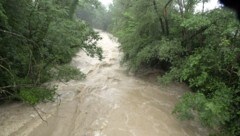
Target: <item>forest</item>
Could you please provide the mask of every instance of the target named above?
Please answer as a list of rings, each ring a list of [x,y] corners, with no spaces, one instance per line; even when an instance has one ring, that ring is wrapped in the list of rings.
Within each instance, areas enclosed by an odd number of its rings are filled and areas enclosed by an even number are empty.
[[[53,100],[55,93],[55,88],[48,88],[43,84],[54,80],[67,81],[71,79],[83,79],[86,75],[69,65],[73,56],[80,50],[82,50],[92,57],[103,58],[101,48],[97,46],[97,41],[102,38],[92,29],[94,28],[103,30],[111,33],[118,38],[118,42],[121,44],[120,49],[123,52],[122,65],[127,67],[129,71],[140,74],[142,70],[152,70],[157,69],[165,71],[157,79],[159,84],[170,84],[176,82],[184,83],[191,88],[191,92],[186,93],[175,107],[173,114],[182,120],[199,120],[203,126],[207,127],[215,131],[212,135],[235,136],[240,135],[240,23],[233,11],[221,6],[212,10],[208,10],[204,5],[210,0],[153,0],[149,1],[143,0],[113,0],[113,4],[106,8],[98,0],[20,0],[0,0],[0,103],[13,100],[23,101],[29,104],[34,105],[42,101]],[[201,4],[201,10],[196,11],[196,7]]]
[[[225,135],[240,135],[240,46],[239,23],[234,12],[221,7],[209,11],[205,9],[204,4],[209,1],[203,0],[190,0],[186,1],[176,0],[154,0],[150,1],[140,0],[136,1],[120,0],[115,0],[111,9],[113,21],[112,31],[119,39],[124,56],[122,62],[126,64],[130,70],[136,72],[141,69],[152,68],[163,69],[165,72],[163,76],[159,76],[158,81],[161,83],[182,82],[187,84],[193,91],[184,95],[176,106],[173,112],[181,119],[189,119],[198,118],[204,125],[214,129],[220,134]],[[202,11],[195,11],[195,6],[202,2]]]

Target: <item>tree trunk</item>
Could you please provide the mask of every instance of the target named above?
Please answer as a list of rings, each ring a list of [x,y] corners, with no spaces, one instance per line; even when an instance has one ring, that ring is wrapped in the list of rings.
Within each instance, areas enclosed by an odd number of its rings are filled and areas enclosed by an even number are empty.
[[[161,27],[163,33],[165,34],[165,30],[163,20],[159,14],[158,9],[156,2],[156,0],[153,0],[153,2],[154,8],[159,20]]]

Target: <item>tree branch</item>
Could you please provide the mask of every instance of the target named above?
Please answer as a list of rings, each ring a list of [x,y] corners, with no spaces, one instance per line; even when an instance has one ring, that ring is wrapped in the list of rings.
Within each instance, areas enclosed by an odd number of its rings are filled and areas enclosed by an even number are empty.
[[[165,6],[164,7],[164,17],[166,30],[166,34],[169,35],[169,25],[167,15],[168,15],[167,10],[167,8],[173,0],[169,0]]]
[[[38,44],[32,40],[31,40],[24,36],[20,34],[15,33],[7,30],[0,29],[0,33],[1,32],[12,35],[17,37],[22,38],[33,43],[34,44],[38,46]]]
[[[163,33],[165,34],[165,30],[163,20],[159,14],[158,11],[156,0],[153,0],[154,9],[158,17],[161,27]]]
[[[43,118],[34,105],[33,108],[41,119],[43,121],[48,124],[49,123],[45,120]]]

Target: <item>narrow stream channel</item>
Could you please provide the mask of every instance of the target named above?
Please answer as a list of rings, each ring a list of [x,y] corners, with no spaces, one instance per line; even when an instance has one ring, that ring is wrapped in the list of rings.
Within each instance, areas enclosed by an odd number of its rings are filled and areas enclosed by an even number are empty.
[[[104,60],[100,61],[89,57],[81,51],[73,60],[72,64],[88,75],[85,81],[71,81],[67,83],[57,83],[59,87],[58,91],[60,98],[56,102],[38,105],[39,112],[47,122],[41,120],[33,109],[23,104],[13,104],[0,107],[0,136],[88,136],[203,136],[208,135],[207,130],[203,128],[195,122],[180,122],[172,113],[174,106],[186,88],[181,85],[161,86],[136,77],[126,72],[125,68],[121,67],[119,63],[121,54],[118,49],[119,45],[110,34],[101,31],[100,34],[103,39],[98,44],[104,49]]]

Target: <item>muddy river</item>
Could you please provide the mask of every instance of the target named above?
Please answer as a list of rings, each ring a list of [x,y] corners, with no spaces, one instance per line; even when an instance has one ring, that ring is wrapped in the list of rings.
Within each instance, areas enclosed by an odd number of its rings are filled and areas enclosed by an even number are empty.
[[[121,54],[118,49],[119,45],[114,37],[109,34],[104,32],[100,32],[102,39],[98,44],[104,51],[104,58],[102,62],[92,58],[80,51],[73,60],[71,64],[78,68],[86,74],[87,78],[83,81],[72,81],[65,83],[52,83],[58,86],[58,96],[55,102],[44,103],[37,105],[36,109],[45,121],[41,120],[34,109],[24,104],[17,103],[2,105],[0,108],[0,136],[203,136],[208,135],[207,130],[203,128],[195,122],[183,122],[178,120],[172,113],[174,106],[186,89],[183,85],[176,84],[169,86],[158,85],[151,80],[154,73],[147,74],[143,79],[126,72],[126,68],[119,65]]]

